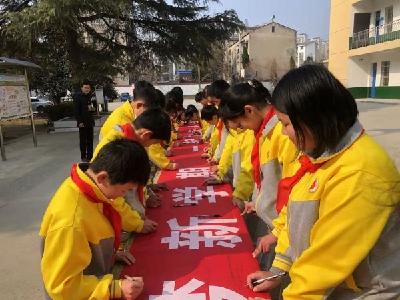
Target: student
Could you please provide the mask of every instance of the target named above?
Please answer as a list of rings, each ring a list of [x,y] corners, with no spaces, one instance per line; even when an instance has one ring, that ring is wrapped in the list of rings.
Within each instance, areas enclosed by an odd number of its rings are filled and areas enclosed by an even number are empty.
[[[164,110],[166,105],[166,98],[164,94],[161,90],[157,89],[155,90],[156,92],[156,96],[159,109],[160,108]]]
[[[152,84],[145,81],[138,81],[135,85],[135,89],[133,92],[133,101],[127,101],[122,105],[112,112],[110,116],[107,118],[100,131],[99,140],[105,137],[109,131],[117,125],[121,125],[133,122],[141,113],[147,109],[152,108],[160,108],[160,103],[159,96],[156,91]]]
[[[121,215],[112,207],[113,199],[124,196],[127,191],[147,182],[150,170],[148,159],[145,149],[137,143],[129,140],[116,140],[103,147],[96,158],[89,164],[73,165],[70,177],[63,182],[51,200],[44,215],[40,230],[42,245],[41,272],[48,299],[136,299],[143,289],[143,282],[141,278],[137,278],[118,280],[113,278],[111,271],[114,261],[121,253],[116,254],[119,244],[121,229],[125,229]]]
[[[209,146],[207,150],[206,148],[206,153],[202,154],[202,158],[206,158],[208,159],[212,158],[218,145],[218,137],[221,133],[221,131],[216,127],[219,121],[218,114],[218,110],[215,106],[211,105],[206,105],[201,111],[201,118],[206,121],[207,121],[212,131],[209,143]]]
[[[188,105],[185,111],[185,122],[190,123],[200,123],[200,118],[199,112],[195,105]],[[200,124],[199,124],[199,126],[203,126]]]
[[[272,103],[283,126],[283,133],[289,136],[300,152],[299,156],[300,166],[292,177],[284,178],[279,185],[277,209],[287,204],[287,212],[286,226],[281,230],[276,249],[276,257],[269,272],[256,272],[248,276],[249,287],[253,288],[251,280],[288,271],[292,283],[283,291],[283,300],[354,299],[398,299],[400,295],[400,232],[398,226],[400,222],[400,175],[393,162],[384,149],[371,137],[366,133],[357,118],[358,114],[357,105],[352,95],[325,67],[317,65],[307,65],[291,71],[280,80],[273,94]],[[278,284],[280,279],[262,283],[253,289],[257,291],[266,290]]]
[[[171,124],[168,115],[159,109],[148,109],[137,117],[134,122],[116,126],[100,141],[95,150],[94,158],[103,146],[114,140],[120,138],[125,138],[139,142],[143,147],[149,147],[154,144],[159,144],[164,143],[170,140],[171,132]],[[149,207],[156,207],[160,205],[160,199],[154,194],[150,192],[153,197],[145,198],[144,190],[139,188],[138,192],[129,192],[126,198],[127,202],[136,210],[144,214],[143,208],[138,204],[141,203]],[[151,231],[155,231],[155,227],[153,227]]]
[[[209,104],[204,91],[202,91],[198,92],[195,96],[195,102],[201,104],[203,108],[204,107]]]
[[[211,131],[210,133],[208,122],[200,118],[201,127],[202,135],[203,139],[208,140],[211,134]],[[207,104],[208,106],[208,101],[205,95],[205,91],[200,91],[202,92],[198,92],[195,96],[195,99],[196,103],[200,103],[204,108]]]
[[[75,118],[77,122],[77,126],[79,129],[79,138],[80,144],[81,160],[84,162],[90,161],[92,157],[93,153],[93,130],[95,123],[94,124],[93,113],[95,112],[95,108],[93,107],[91,99],[92,95],[91,90],[91,85],[89,81],[85,80],[81,86],[81,91],[78,93],[73,95],[74,105],[74,112]]]
[[[207,92],[207,96],[209,99],[210,103],[214,105],[219,108],[222,98],[224,94],[229,88],[229,84],[224,80],[215,80],[210,86]],[[218,164],[219,161],[225,148],[225,144],[228,136],[228,129],[224,125],[223,120],[219,120],[216,126],[218,130],[218,145],[211,160],[212,164]]]
[[[294,145],[287,137],[282,134],[282,125],[279,123],[274,110],[270,103],[271,96],[269,92],[262,84],[254,80],[250,83],[243,83],[233,86],[224,94],[221,109],[222,118],[235,124],[237,128],[253,130],[255,138],[251,154],[251,160],[253,173],[254,187],[252,197],[252,201],[246,205],[246,211],[256,210],[257,216],[263,221],[254,225],[256,237],[269,233],[260,241],[266,244],[271,245],[276,242],[281,227],[279,222],[272,222],[278,217],[278,213],[276,209],[276,199],[277,185],[283,174],[289,174],[291,162],[295,160],[296,154],[296,150]]]

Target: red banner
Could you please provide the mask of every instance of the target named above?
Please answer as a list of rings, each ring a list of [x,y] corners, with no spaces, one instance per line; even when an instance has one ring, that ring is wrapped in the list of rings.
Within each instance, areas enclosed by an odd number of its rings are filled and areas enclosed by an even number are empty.
[[[139,300],[243,300],[257,296],[268,299],[269,295],[252,292],[246,285],[246,276],[259,268],[257,262],[252,256],[253,246],[244,221],[239,210],[232,205],[231,198],[231,189],[229,185],[207,186],[202,184],[210,175],[210,166],[199,156],[203,153],[204,145],[198,144],[196,138],[190,134],[194,127],[187,126],[180,129],[180,135],[184,137],[179,143],[183,144],[173,149],[174,155],[173,159],[179,164],[180,169],[176,171],[162,171],[158,182],[167,184],[170,190],[159,193],[162,199],[162,207],[154,209],[147,209],[146,215],[160,225],[155,233],[136,237],[130,250],[136,259],[136,264],[124,268],[121,275],[140,276],[144,277],[145,289]]]

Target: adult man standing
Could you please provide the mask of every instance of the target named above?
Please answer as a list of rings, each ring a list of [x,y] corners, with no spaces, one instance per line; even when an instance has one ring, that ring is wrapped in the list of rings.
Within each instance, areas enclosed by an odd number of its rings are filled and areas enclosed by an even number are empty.
[[[91,100],[92,93],[91,92],[91,85],[89,81],[84,81],[81,86],[81,91],[77,93],[73,96],[74,104],[75,117],[77,121],[77,125],[79,129],[80,148],[81,154],[81,160],[87,162],[91,160],[93,155],[93,132],[94,124],[93,113],[95,110]]]

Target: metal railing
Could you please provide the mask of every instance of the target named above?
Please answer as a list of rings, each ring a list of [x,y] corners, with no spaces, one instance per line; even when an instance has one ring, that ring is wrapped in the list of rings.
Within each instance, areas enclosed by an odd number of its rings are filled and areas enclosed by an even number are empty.
[[[355,33],[353,35],[349,40],[349,49],[355,49],[368,46],[395,40],[400,39],[400,19],[393,22],[383,25]]]

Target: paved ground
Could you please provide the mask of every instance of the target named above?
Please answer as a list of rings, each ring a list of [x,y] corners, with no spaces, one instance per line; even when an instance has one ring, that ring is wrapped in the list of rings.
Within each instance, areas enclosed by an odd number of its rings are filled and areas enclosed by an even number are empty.
[[[33,148],[31,136],[28,135],[8,141],[6,149],[8,161],[4,162],[0,161],[0,287],[1,294],[0,298],[5,300],[16,299],[43,299],[40,271],[39,243],[38,232],[42,215],[49,200],[57,187],[69,173],[70,165],[79,158],[78,139],[77,133],[68,133],[48,134],[42,131],[38,135],[39,147]],[[360,103],[360,118],[365,127],[389,152],[395,160],[400,169],[400,105],[394,105],[370,103]],[[119,105],[115,103],[111,107]]]

